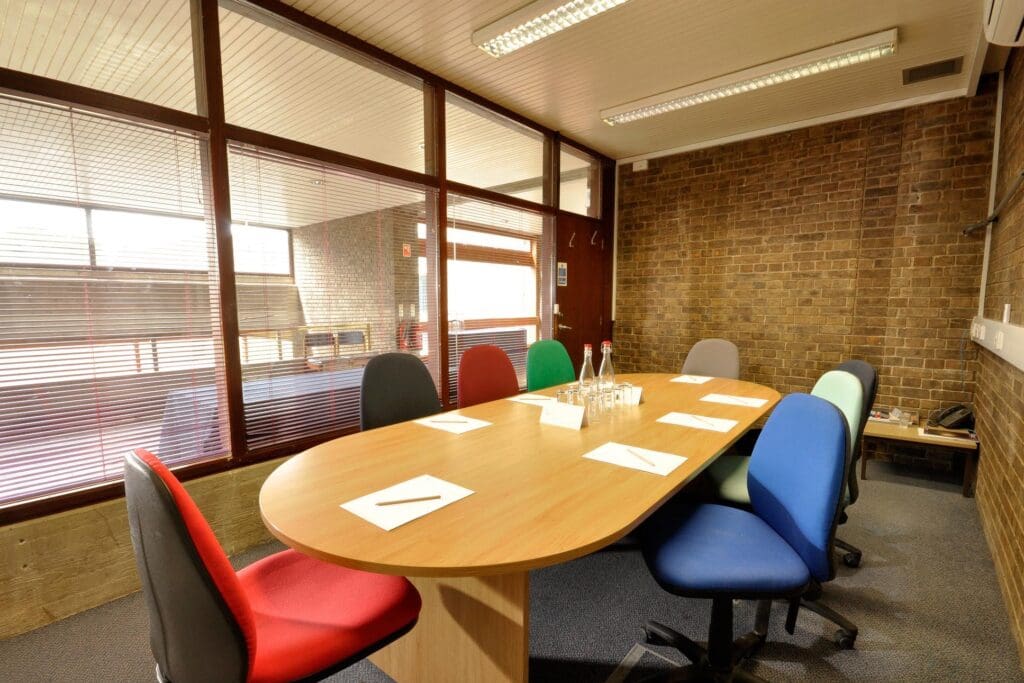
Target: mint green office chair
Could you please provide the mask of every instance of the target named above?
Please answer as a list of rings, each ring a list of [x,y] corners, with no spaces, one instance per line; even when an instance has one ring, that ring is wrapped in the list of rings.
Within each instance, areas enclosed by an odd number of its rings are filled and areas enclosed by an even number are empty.
[[[850,448],[857,442],[863,408],[864,396],[863,386],[858,378],[846,371],[833,370],[823,374],[811,391],[811,395],[826,399],[840,409],[847,421]],[[747,476],[750,460],[748,456],[734,455],[725,455],[718,458],[707,470],[707,474],[717,491],[718,498],[727,502],[742,505],[750,505],[750,499],[747,487]],[[844,491],[844,500],[849,501],[849,490],[848,485]]]
[[[534,343],[529,347],[526,360],[527,390],[532,391],[567,383],[576,379],[573,366],[567,351],[562,343],[556,340],[541,340]]]

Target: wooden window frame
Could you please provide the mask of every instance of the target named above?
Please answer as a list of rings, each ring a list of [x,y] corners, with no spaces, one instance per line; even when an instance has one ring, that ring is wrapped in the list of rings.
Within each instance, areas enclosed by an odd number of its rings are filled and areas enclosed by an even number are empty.
[[[230,446],[227,456],[175,469],[179,478],[187,480],[295,453],[323,441],[357,431],[348,429],[265,449],[247,450],[242,397],[242,379],[236,287],[236,274],[233,270],[230,200],[227,160],[229,142],[256,145],[280,153],[336,165],[400,182],[414,183],[437,191],[436,206],[428,206],[427,224],[435,224],[438,238],[429,249],[447,249],[447,198],[450,193],[543,214],[546,223],[564,213],[558,209],[559,148],[562,141],[602,161],[602,220],[609,220],[614,160],[530,119],[277,0],[190,0],[197,110],[194,114],[99,90],[0,67],[0,92],[201,134],[207,141],[201,162],[210,195],[206,198],[216,224],[221,310],[221,329],[224,351]],[[319,43],[337,46],[339,53],[380,64],[424,83],[425,174],[228,124],[225,120],[219,25],[219,5],[260,17],[278,28],[312,34]],[[544,170],[543,201],[539,203],[448,180],[445,171],[445,93],[451,93],[489,111],[539,132],[544,138]],[[113,482],[0,507],[0,526],[124,496],[123,482]],[[447,261],[436,253],[424,254],[435,263],[438,292],[437,310],[428,311],[437,321],[447,320]],[[439,324],[437,353],[447,358],[448,326]],[[447,373],[441,372],[441,396],[449,394]],[[509,322],[495,319],[480,323]],[[477,248],[483,257],[487,248]]]

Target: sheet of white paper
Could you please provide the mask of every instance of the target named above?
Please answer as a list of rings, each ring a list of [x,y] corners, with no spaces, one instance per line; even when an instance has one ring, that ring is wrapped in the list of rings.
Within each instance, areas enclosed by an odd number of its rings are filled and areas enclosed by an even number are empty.
[[[733,420],[701,416],[677,412],[671,412],[657,419],[657,422],[720,432],[727,432],[734,428],[739,422]]]
[[[415,420],[417,424],[449,432],[455,434],[460,434],[491,425],[492,423],[487,421],[471,418],[456,413],[450,412],[426,418]]]
[[[578,430],[587,425],[586,407],[563,403],[555,402],[545,404],[540,415],[540,423],[542,424]]]
[[[520,394],[508,398],[507,400],[530,405],[544,406],[545,404],[556,402],[555,397],[538,395],[539,394]]]
[[[387,531],[393,529],[471,495],[473,491],[430,475],[422,475],[342,504],[340,507]],[[441,496],[435,499],[389,505],[377,505],[381,502],[429,497]]]
[[[595,460],[665,476],[669,474],[686,461],[687,457],[613,442],[609,442],[583,455],[584,458]]]
[[[756,408],[761,407],[767,403],[767,399],[753,398],[713,393],[704,396],[699,400],[710,402]]]
[[[702,384],[714,379],[711,377],[685,374],[669,380],[672,382],[694,384]]]

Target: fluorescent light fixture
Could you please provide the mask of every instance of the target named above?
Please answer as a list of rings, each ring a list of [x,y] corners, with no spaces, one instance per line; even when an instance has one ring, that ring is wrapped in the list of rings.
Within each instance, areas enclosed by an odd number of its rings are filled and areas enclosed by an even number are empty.
[[[472,43],[494,57],[500,57],[624,3],[628,0],[538,0],[472,33]]]
[[[638,120],[809,76],[834,70],[895,54],[897,45],[897,29],[888,30],[789,57],[697,83],[601,111],[600,116],[609,126]]]

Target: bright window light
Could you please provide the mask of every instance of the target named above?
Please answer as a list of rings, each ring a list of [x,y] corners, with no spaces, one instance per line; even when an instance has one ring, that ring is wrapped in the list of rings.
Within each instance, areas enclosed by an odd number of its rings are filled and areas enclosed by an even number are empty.
[[[572,0],[568,2],[561,0],[538,0],[472,33],[472,42],[490,55],[500,57],[620,5],[628,0]]]
[[[627,123],[770,86],[874,60],[895,54],[897,45],[897,29],[889,30],[822,48],[712,79],[601,111],[601,118],[609,125]]]
[[[291,271],[289,237],[288,230],[232,224],[234,266],[236,273],[289,275]]]

